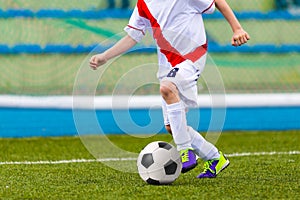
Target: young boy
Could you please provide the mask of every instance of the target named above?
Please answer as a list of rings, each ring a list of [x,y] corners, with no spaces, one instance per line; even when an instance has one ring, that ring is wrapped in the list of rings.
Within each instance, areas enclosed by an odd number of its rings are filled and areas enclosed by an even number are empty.
[[[205,65],[207,50],[207,43],[203,21],[202,14],[214,12],[216,6],[228,22],[232,29],[233,35],[231,42],[233,46],[239,46],[247,42],[250,38],[248,34],[243,29],[229,6],[225,0],[138,0],[128,25],[124,29],[128,34],[112,47],[103,53],[92,56],[90,60],[90,67],[95,70],[101,65],[105,64],[108,60],[122,54],[131,48],[142,39],[147,31],[151,32],[157,44],[158,51],[159,67],[157,76],[160,82],[160,91],[162,98],[162,106],[164,117],[164,121],[167,131],[171,133],[178,150],[180,151],[182,163],[182,174],[194,168],[197,164],[196,155],[206,161],[204,165],[204,171],[198,175],[198,178],[213,178],[229,165],[229,161],[215,146],[208,142],[196,131],[191,127],[187,125],[186,114],[187,107],[197,105],[197,81]]]

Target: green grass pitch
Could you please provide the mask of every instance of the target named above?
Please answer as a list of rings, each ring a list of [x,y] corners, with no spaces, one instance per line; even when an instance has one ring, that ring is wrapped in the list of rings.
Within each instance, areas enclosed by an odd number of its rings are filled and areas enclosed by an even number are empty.
[[[231,165],[215,179],[200,180],[195,178],[202,169],[202,161],[199,161],[199,166],[191,172],[181,175],[172,185],[164,186],[154,186],[146,184],[136,173],[126,173],[115,170],[107,166],[105,162],[76,163],[60,164],[18,164],[14,162],[33,161],[54,161],[78,159],[94,159],[84,146],[79,137],[36,138],[14,139],[0,139],[0,148],[1,152],[0,163],[0,199],[7,199],[299,199],[300,175],[299,165],[300,161],[299,149],[300,131],[287,131],[285,132],[227,132],[222,134],[216,145],[230,156]],[[113,135],[108,137],[111,142],[123,149],[134,152],[138,152],[149,142],[158,140],[171,141],[171,136],[164,134],[160,134],[147,138],[141,138],[125,135]],[[118,164],[126,165],[133,161],[114,161]],[[241,156],[234,156],[234,153],[248,153]],[[292,150],[295,154],[288,154]],[[263,156],[263,152],[269,153]],[[5,162],[13,162],[9,164]]]

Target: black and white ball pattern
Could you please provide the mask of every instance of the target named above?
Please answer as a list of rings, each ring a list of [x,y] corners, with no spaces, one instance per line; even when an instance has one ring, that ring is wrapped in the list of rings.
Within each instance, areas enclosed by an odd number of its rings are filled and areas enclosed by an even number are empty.
[[[179,153],[176,148],[172,145],[166,142],[161,141],[157,141],[149,144],[141,151],[138,157],[137,162],[138,171],[141,178],[148,183],[153,185],[170,184],[176,180],[180,176],[182,166],[180,157]]]

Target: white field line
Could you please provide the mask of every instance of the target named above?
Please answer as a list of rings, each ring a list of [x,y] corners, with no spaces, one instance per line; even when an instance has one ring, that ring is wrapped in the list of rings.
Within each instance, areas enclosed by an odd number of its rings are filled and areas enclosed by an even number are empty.
[[[68,160],[48,161],[10,161],[0,162],[0,165],[29,165],[54,164],[59,164],[78,163],[87,163],[102,162],[121,161],[134,161],[137,159],[135,158],[105,158],[103,159],[76,159]],[[272,151],[274,152],[250,152],[238,153],[226,154],[227,157],[238,157],[257,156],[262,156],[281,155],[299,155],[300,151],[279,152]]]

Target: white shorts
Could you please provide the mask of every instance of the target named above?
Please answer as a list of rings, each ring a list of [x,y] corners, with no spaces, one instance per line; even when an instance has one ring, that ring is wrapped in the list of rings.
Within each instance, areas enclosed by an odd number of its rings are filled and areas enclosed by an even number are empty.
[[[195,107],[198,105],[197,102],[198,93],[197,82],[201,74],[204,69],[206,60],[206,54],[199,59],[199,60],[194,63],[192,62],[193,61],[187,60],[179,64],[173,68],[170,67],[168,71],[164,69],[164,72],[159,72],[162,76],[159,78],[161,82],[166,80],[171,82],[175,84],[178,89],[179,93],[179,95],[186,108],[191,107]],[[166,125],[170,124],[167,116],[166,103],[162,98],[162,107],[165,125]]]

